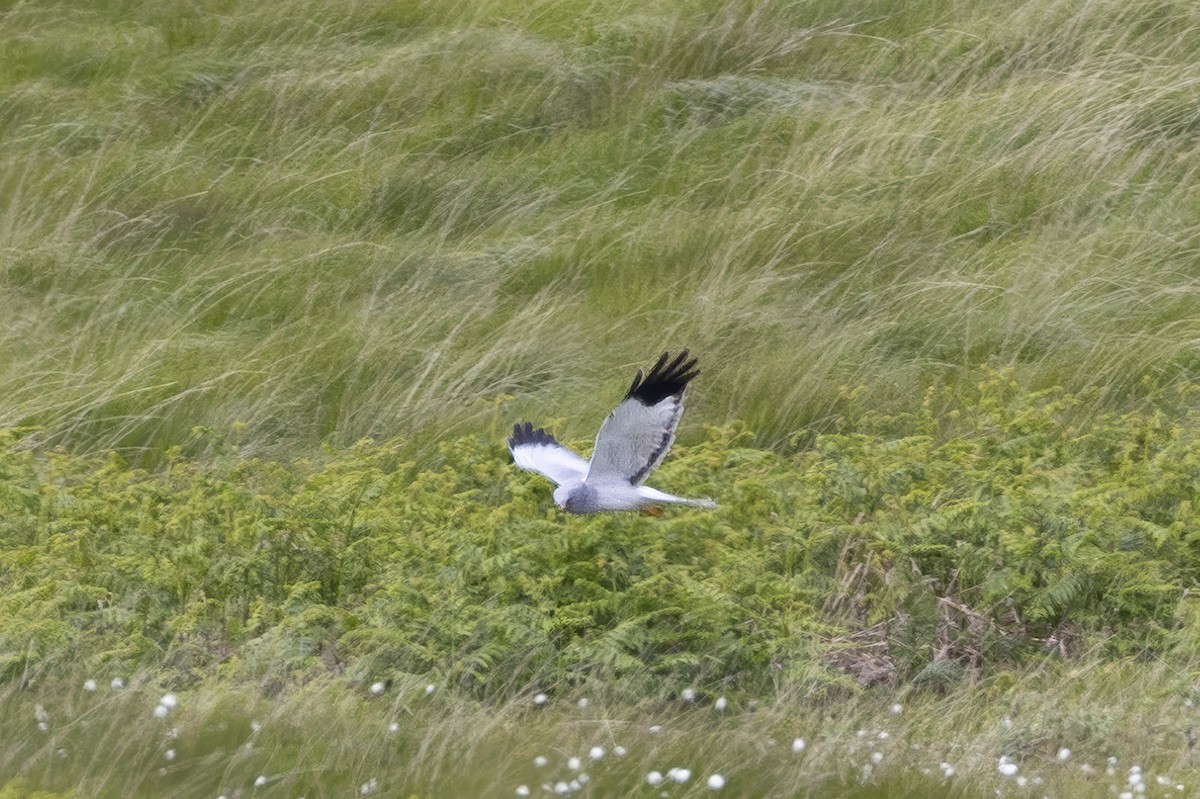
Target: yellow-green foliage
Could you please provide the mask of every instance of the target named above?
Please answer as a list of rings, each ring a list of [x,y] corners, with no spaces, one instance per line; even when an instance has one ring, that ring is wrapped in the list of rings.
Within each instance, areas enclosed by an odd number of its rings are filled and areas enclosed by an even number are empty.
[[[855,675],[860,681],[945,680],[1098,639],[1117,652],[1166,649],[1189,631],[1184,594],[1199,576],[1200,416],[1180,411],[1174,423],[1159,411],[1082,418],[1076,399],[1059,391],[1025,395],[1002,373],[965,395],[930,392],[923,408],[904,419],[862,414],[841,432],[798,441],[791,457],[743,445],[751,437],[736,426],[710,430],[706,441],[675,452],[655,480],[666,488],[715,497],[723,506],[715,512],[668,509],[661,518],[632,515],[572,517],[555,510],[546,481],[514,469],[501,444],[468,437],[444,443],[436,464],[419,469],[396,456],[403,443],[363,443],[315,462],[285,464],[238,456],[236,438],[196,431],[212,455],[198,462],[174,450],[158,472],[130,468],[118,458],[30,453],[16,431],[4,435],[0,465],[0,650],[9,679],[71,661],[167,669],[186,682],[214,672],[284,684],[331,671],[369,680],[418,674],[483,696],[599,680],[644,692],[674,679],[754,688]]]
[[[38,790],[30,786],[29,781],[22,779],[15,779],[0,785],[0,799],[72,799],[75,793],[69,792],[61,793]]]

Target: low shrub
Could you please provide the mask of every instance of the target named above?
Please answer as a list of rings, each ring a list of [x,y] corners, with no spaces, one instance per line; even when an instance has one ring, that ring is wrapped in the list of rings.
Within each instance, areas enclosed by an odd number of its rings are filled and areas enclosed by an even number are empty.
[[[903,681],[941,685],[1041,657],[1062,657],[1097,645],[1115,655],[1163,651],[1195,641],[1188,593],[1200,574],[1200,416],[1178,407],[1082,418],[1077,399],[1060,391],[1021,393],[1006,374],[997,374],[969,392],[930,391],[923,406],[904,417],[848,416],[837,434],[797,436],[791,455],[745,446],[752,437],[738,425],[711,429],[700,443],[679,447],[652,481],[666,489],[719,500],[717,512],[667,509],[660,518],[633,514],[572,517],[555,509],[545,480],[514,468],[501,443],[470,437],[444,442],[435,461],[419,467],[400,458],[402,442],[365,442],[315,461],[284,463],[239,456],[236,432],[194,431],[203,459],[172,450],[163,468],[145,472],[117,458],[31,451],[19,429],[0,435],[0,669],[10,681],[80,662],[166,671],[181,684],[216,674],[278,687],[333,673],[364,681],[419,675],[482,697],[601,681],[647,696],[684,682],[727,689],[801,686],[815,691]]]

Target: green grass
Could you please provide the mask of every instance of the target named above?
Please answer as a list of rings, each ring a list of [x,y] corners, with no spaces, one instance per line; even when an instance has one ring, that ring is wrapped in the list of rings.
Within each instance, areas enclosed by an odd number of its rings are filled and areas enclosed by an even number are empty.
[[[40,427],[47,442],[142,452],[152,459],[196,425],[249,424],[251,445],[285,453],[361,437],[405,435],[420,454],[446,433],[482,431],[497,400],[516,396],[511,413],[561,414],[571,435],[590,431],[613,399],[600,390],[663,347],[687,345],[702,353],[706,375],[692,415],[714,423],[743,418],[765,446],[836,417],[843,385],[864,385],[886,410],[914,406],[928,383],[969,379],[980,366],[1011,366],[1026,387],[1098,388],[1095,403],[1112,408],[1145,397],[1144,375],[1160,386],[1196,377],[1196,113],[1197,12],[1188,5],[1154,2],[1060,6],[928,2],[891,4],[496,3],[216,4],[16,4],[4,14],[0,242],[4,327],[0,422]]]
[[[1197,553],[1200,181],[1200,12],[1189,2],[579,2],[318,0],[139,2],[0,2],[0,432],[0,727],[29,730],[0,745],[0,797],[252,794],[257,773],[300,796],[349,795],[375,775],[389,795],[505,794],[543,780],[526,766],[536,753],[580,754],[623,729],[639,729],[625,767],[596,772],[595,795],[628,793],[650,768],[721,769],[735,795],[995,795],[995,758],[1008,754],[1062,797],[1109,790],[1134,761],[1194,785],[1188,700],[1194,700]],[[570,520],[553,510],[544,480],[515,473],[500,442],[513,422],[529,417],[584,447],[636,367],[684,345],[702,358],[677,451],[656,478],[665,489],[716,497],[719,512]],[[885,730],[921,747],[863,779],[858,729]],[[178,761],[163,762],[165,723],[149,722],[155,691],[180,692]],[[735,703],[719,721],[675,699],[687,685]],[[1064,744],[1100,769],[1093,777],[1052,762]],[[825,742],[798,760],[785,750],[794,733]],[[250,718],[262,717],[264,746],[243,750]],[[942,785],[934,750],[967,778]],[[544,713],[528,710],[537,690],[555,697]],[[129,676],[129,692],[105,693],[113,674]],[[50,712],[49,731],[36,731],[37,703]]]
[[[581,691],[555,697],[541,710],[526,696],[498,706],[481,706],[439,689],[429,696],[417,681],[393,682],[378,696],[321,680],[270,701],[244,686],[217,683],[184,695],[164,719],[152,713],[164,690],[155,680],[135,674],[121,691],[109,689],[106,671],[94,692],[84,691],[82,679],[2,694],[0,719],[12,734],[1,761],[8,773],[17,760],[24,776],[0,784],[0,796],[10,799],[60,799],[65,796],[352,796],[375,781],[378,796],[511,796],[523,784],[536,796],[552,795],[541,787],[589,775],[585,796],[660,795],[644,782],[649,772],[689,767],[693,775],[685,786],[666,783],[667,796],[713,795],[704,784],[713,773],[726,777],[725,796],[883,798],[881,797],[1099,796],[1127,789],[1130,768],[1144,768],[1150,796],[1190,796],[1199,777],[1189,749],[1196,717],[1195,690],[1180,692],[1181,675],[1161,664],[1111,664],[1085,658],[1070,668],[1051,666],[959,688],[946,695],[867,695],[824,708],[791,694],[753,706],[736,700],[724,714],[712,710],[713,696],[701,696],[693,705],[666,695],[619,707]],[[1025,786],[998,774],[997,760],[1002,753],[1017,760]],[[598,762],[588,755],[598,745],[605,750]],[[803,737],[805,750],[794,752],[794,739]],[[948,779],[940,767],[944,762],[956,770]],[[569,767],[572,756],[581,759],[580,770]],[[1070,749],[1069,760],[1057,758],[1063,747]],[[32,793],[36,784],[49,794]]]

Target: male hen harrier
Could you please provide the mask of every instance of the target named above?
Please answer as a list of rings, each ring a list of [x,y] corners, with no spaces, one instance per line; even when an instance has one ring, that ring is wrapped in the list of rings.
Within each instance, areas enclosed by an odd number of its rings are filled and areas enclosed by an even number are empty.
[[[515,425],[508,444],[515,463],[521,468],[542,474],[558,484],[552,495],[557,504],[568,512],[586,514],[604,511],[634,510],[644,506],[670,503],[713,509],[717,504],[708,499],[692,499],[673,496],[642,485],[648,474],[662,462],[674,440],[674,433],[683,411],[683,395],[687,384],[700,373],[693,370],[697,361],[684,350],[673,359],[665,351],[646,377],[640,369],[624,399],[608,417],[599,430],[590,462],[558,443],[552,435],[528,422]]]

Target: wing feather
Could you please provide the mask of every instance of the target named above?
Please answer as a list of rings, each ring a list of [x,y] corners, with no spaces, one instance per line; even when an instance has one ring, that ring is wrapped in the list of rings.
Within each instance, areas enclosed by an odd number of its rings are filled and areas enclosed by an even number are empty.
[[[668,352],[664,352],[646,376],[639,370],[625,398],[609,416],[600,428],[587,475],[589,479],[620,478],[628,480],[635,485],[640,484],[664,459],[674,440],[674,435],[683,411],[683,395],[689,381],[700,373],[694,369],[697,359],[688,360],[688,351],[684,350],[672,360]]]
[[[514,461],[520,468],[541,474],[559,485],[574,480],[582,480],[588,471],[588,462],[580,456],[557,442],[552,435],[540,428],[535,429],[529,421],[514,426],[508,445]]]

